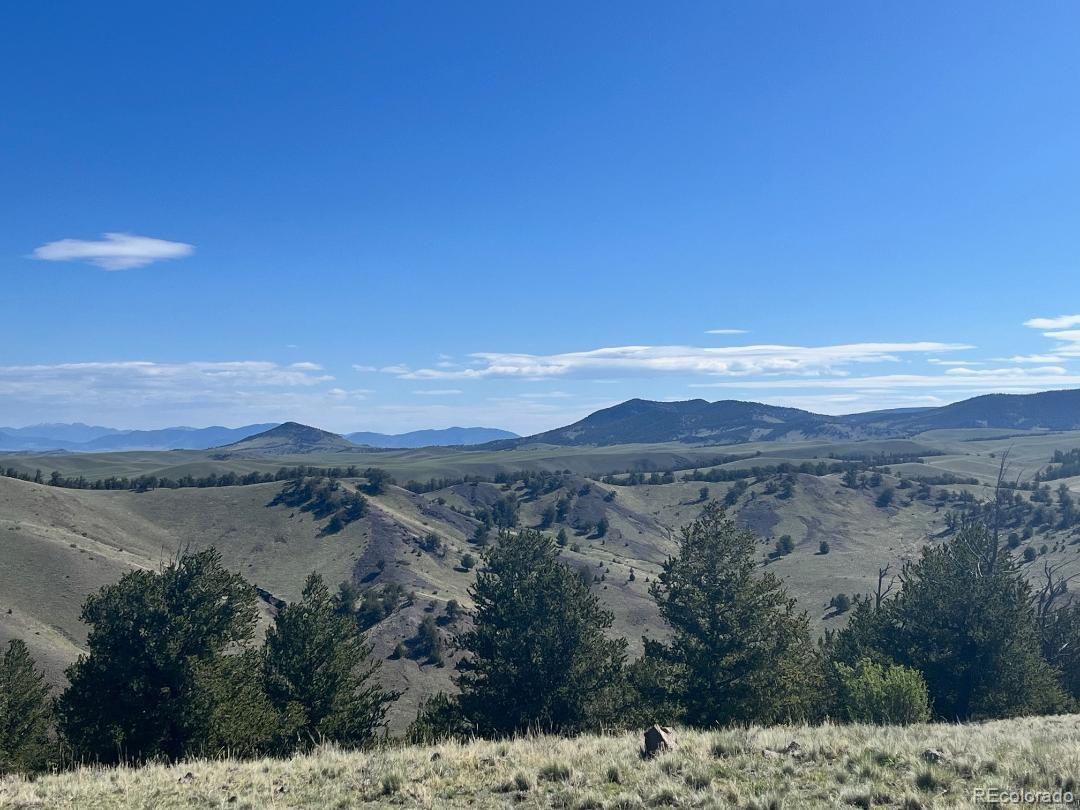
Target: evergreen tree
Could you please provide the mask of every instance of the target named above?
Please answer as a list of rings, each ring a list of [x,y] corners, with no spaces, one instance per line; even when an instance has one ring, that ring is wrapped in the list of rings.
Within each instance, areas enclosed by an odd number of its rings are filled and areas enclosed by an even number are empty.
[[[53,716],[48,686],[43,672],[37,671],[26,645],[20,640],[12,640],[0,661],[0,774],[12,772],[32,773],[44,770],[48,763],[53,747],[50,738],[50,728]]]
[[[208,702],[199,676],[232,646],[245,644],[252,638],[256,620],[255,590],[238,575],[222,568],[219,552],[210,549],[196,553],[183,553],[158,572],[139,570],[128,572],[115,585],[107,586],[85,600],[81,618],[91,626],[87,642],[89,651],[67,670],[69,685],[58,701],[61,728],[77,757],[103,762],[157,758],[174,760],[192,753],[208,735]]]
[[[569,734],[597,728],[614,718],[624,690],[622,679],[626,640],[605,637],[613,618],[575,573],[557,562],[552,540],[538,531],[524,531],[516,535],[504,532],[484,556],[484,564],[471,591],[475,607],[473,628],[458,638],[458,646],[469,654],[458,680],[462,714],[482,734],[508,734],[537,728]]]
[[[393,478],[387,471],[380,468],[373,467],[363,471],[362,476],[367,480],[363,490],[370,495],[379,495],[384,493],[387,486],[393,483]]]
[[[271,704],[263,687],[262,670],[263,654],[261,648],[248,648],[239,653],[221,656],[200,664],[197,676],[196,713],[205,719],[205,731],[201,738],[193,740],[190,752],[209,757],[254,757],[274,752],[280,733],[282,719]]]
[[[717,502],[706,504],[699,518],[683,529],[677,556],[667,560],[649,589],[672,633],[669,645],[646,639],[646,658],[654,660],[638,668],[654,672],[649,689],[667,683],[677,691],[663,699],[665,704],[679,706],[678,719],[690,725],[707,727],[742,722],[768,723],[804,716],[816,657],[810,640],[807,615],[799,610],[779,579],[768,573],[755,573],[755,550],[758,540],[752,532],[738,528]]]
[[[309,747],[324,740],[356,748],[371,743],[383,726],[387,708],[399,695],[383,691],[374,679],[380,663],[371,657],[371,649],[357,630],[355,621],[335,610],[335,602],[320,575],[313,573],[307,579],[299,602],[288,604],[279,612],[267,633],[264,646],[263,669],[266,692],[272,705],[282,716],[281,746],[287,750]]]
[[[1080,700],[1080,602],[1075,601],[1070,604],[1053,611],[1047,616],[1042,629],[1042,645],[1044,657],[1059,670],[1059,682],[1075,703]]]
[[[992,532],[980,522],[961,525],[955,537],[938,547],[926,546],[919,560],[906,565],[900,577],[901,588],[897,596],[875,609],[869,600],[858,600],[847,628],[828,641],[828,654],[835,660],[851,666],[864,656],[881,663],[893,662],[918,670],[926,681],[934,714],[943,720],[956,721],[1052,712],[1066,706],[1066,699],[1056,681],[1057,671],[1043,658],[1030,587],[1011,555],[1002,552]]]
[[[889,637],[883,640],[897,662],[920,670],[926,680],[935,712],[947,721],[1049,712],[1061,705],[1061,695],[1055,684],[1055,672],[1041,656],[1031,601],[1031,588],[1009,554],[999,553],[995,536],[982,523],[963,526],[955,538],[939,547],[927,546],[918,562],[907,564],[901,576],[902,590],[888,606]]]

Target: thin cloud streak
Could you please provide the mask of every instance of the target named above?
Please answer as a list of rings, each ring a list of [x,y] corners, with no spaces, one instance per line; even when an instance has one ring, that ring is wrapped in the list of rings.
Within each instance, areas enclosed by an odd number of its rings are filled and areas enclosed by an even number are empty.
[[[1024,325],[1030,328],[1045,330],[1067,329],[1076,326],[1080,326],[1080,315],[1063,315],[1065,316],[1032,318],[1024,322]]]
[[[734,376],[786,373],[808,374],[843,373],[843,367],[848,365],[899,361],[899,355],[935,353],[971,349],[970,345],[921,341],[906,343],[861,343],[816,347],[777,345],[757,345],[726,347],[660,346],[625,346],[549,355],[485,352],[471,354],[478,364],[476,368],[453,370],[434,368],[410,369],[401,365],[387,367],[382,370],[410,380],[457,380],[511,377],[539,379],[566,376],[578,373],[614,372],[633,373],[677,373]]]

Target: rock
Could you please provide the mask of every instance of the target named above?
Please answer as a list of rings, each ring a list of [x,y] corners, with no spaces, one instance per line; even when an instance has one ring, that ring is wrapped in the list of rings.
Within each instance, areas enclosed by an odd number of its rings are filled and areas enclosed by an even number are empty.
[[[926,762],[936,764],[951,762],[951,757],[939,750],[935,749],[928,749],[923,752],[922,757]]]
[[[786,755],[792,756],[797,758],[801,756],[801,745],[796,741],[792,741],[782,749],[777,750],[766,748],[762,750],[762,756],[771,759],[779,758]]]
[[[651,758],[662,751],[669,750],[675,747],[675,738],[673,728],[656,725],[653,725],[644,732],[644,753],[646,758]]]

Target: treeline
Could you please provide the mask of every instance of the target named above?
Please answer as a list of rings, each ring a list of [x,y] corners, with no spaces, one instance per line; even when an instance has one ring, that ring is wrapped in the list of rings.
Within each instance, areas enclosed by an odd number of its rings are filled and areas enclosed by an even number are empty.
[[[1080,448],[1064,451],[1058,450],[1054,452],[1051,462],[1052,466],[1035,474],[1033,481],[1037,484],[1047,480],[1052,480],[1080,475]]]
[[[1024,530],[1026,540],[1034,531],[1067,530],[1080,526],[1080,507],[1066,484],[1061,483],[1054,492],[1048,484],[1035,485],[1027,499],[1016,490],[1000,489],[996,501],[981,501],[968,491],[950,492],[942,498],[954,505],[946,516],[947,528],[954,529],[973,520],[996,523],[1001,529]]]
[[[402,486],[418,494],[424,494],[459,485],[490,483],[503,485],[521,482],[529,497],[534,498],[562,487],[574,473],[568,469],[551,471],[521,469],[486,475],[475,474],[456,477],[429,478],[425,481],[409,480]],[[644,476],[652,483],[672,483],[676,472],[687,469],[685,467],[661,468],[647,459],[641,461],[632,469],[614,470],[603,475],[602,480],[606,483],[624,483],[615,479],[619,476],[633,476],[637,481],[639,476]],[[701,466],[712,467],[759,456],[760,451],[751,454],[724,454],[705,460]],[[662,482],[657,479],[664,478]]]
[[[393,483],[393,479],[385,471],[378,468],[362,469],[354,465],[346,467],[317,467],[306,465],[298,465],[290,467],[281,467],[275,472],[252,472],[241,474],[233,472],[213,473],[198,477],[186,475],[176,479],[153,475],[88,479],[84,476],[65,476],[54,470],[46,477],[39,468],[33,474],[10,467],[0,471],[5,477],[63,488],[89,490],[130,490],[143,492],[155,489],[202,488],[241,486],[295,480],[307,477],[330,478],[369,478],[376,477],[383,483]]]
[[[716,467],[709,469],[694,469],[677,477],[677,470],[645,472],[637,471],[603,476],[602,482],[611,485],[631,486],[672,484],[677,481],[715,483],[755,479],[759,481],[797,474],[803,474],[821,477],[832,474],[841,474],[849,477],[875,471],[889,472],[889,464],[924,461],[923,457],[901,454],[876,454],[852,459],[828,461],[822,460],[809,460],[798,463],[790,462],[734,468],[726,467]],[[945,473],[937,477],[949,483],[978,483],[977,479],[961,479]]]
[[[646,639],[644,655],[630,662],[625,639],[610,637],[613,617],[584,578],[560,561],[557,544],[543,532],[503,532],[483,551],[473,587],[471,619],[444,642],[434,615],[393,654],[425,655],[441,663],[444,643],[461,654],[454,678],[457,694],[437,694],[424,702],[407,735],[413,740],[507,735],[536,730],[568,734],[669,722],[707,728],[737,724],[834,720],[885,723],[973,720],[1074,710],[1080,697],[1080,605],[1069,603],[1068,580],[1047,565],[1044,584],[1034,589],[1009,551],[983,523],[967,522],[952,539],[926,548],[894,581],[852,601],[849,626],[813,643],[808,620],[779,578],[757,566],[759,539],[712,502],[681,532],[677,549],[648,588],[666,625],[663,639]],[[230,753],[237,756],[285,755],[329,740],[350,748],[371,745],[383,733],[385,714],[395,695],[375,686],[376,663],[361,632],[395,610],[405,593],[385,588],[362,594],[347,586],[333,597],[316,574],[309,577],[300,600],[281,609],[262,646],[254,645],[254,589],[223,567],[213,550],[182,556],[158,572],[134,571],[89,598],[84,606],[89,652],[68,670],[70,685],[53,704],[24,647],[14,641],[0,666],[0,770],[46,768],[59,749],[65,761],[142,761]],[[457,603],[445,606],[448,623],[465,612]]]
[[[408,480],[403,487],[417,494],[424,494],[456,486],[482,484],[512,485],[520,482],[525,489],[526,497],[532,499],[561,488],[573,474],[569,469],[559,471],[531,470],[504,471],[491,475],[468,475],[457,477],[430,478],[426,481]]]

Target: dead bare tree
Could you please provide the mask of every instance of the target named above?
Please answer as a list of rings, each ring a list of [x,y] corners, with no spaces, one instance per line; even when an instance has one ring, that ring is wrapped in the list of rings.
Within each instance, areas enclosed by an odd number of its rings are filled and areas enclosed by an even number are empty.
[[[1069,561],[1055,563],[1043,562],[1043,584],[1033,595],[1033,601],[1037,620],[1040,628],[1045,627],[1052,613],[1068,593],[1070,582],[1080,576],[1080,572],[1076,571],[1068,574],[1062,572],[1071,565]]]
[[[888,586],[883,588],[884,579],[888,576],[892,564],[887,564],[886,566],[879,568],[877,586],[875,594],[875,609],[880,609],[883,602],[893,590],[896,580],[895,574],[890,580]]]
[[[1058,611],[1071,609],[1072,600],[1069,596],[1069,583],[1080,576],[1080,572],[1064,573],[1070,562],[1050,563],[1044,561],[1042,586],[1033,592],[1032,599],[1040,643],[1044,657],[1052,663],[1056,664],[1065,656],[1071,655],[1068,640],[1062,645],[1060,636],[1056,633],[1055,623],[1059,617]]]

